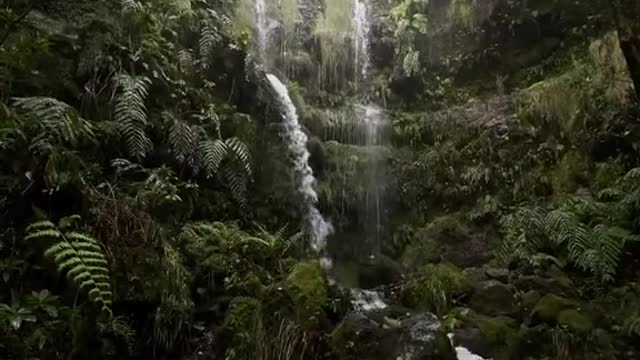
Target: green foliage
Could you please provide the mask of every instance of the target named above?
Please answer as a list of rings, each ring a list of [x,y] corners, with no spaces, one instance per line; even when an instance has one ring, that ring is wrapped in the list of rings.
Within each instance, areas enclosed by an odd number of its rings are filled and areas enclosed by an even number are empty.
[[[118,94],[115,100],[114,118],[119,125],[121,134],[125,140],[129,155],[139,160],[145,157],[152,150],[153,145],[145,131],[147,124],[147,112],[145,101],[148,94],[148,89],[151,82],[148,78],[141,76],[133,77],[128,74],[124,73],[114,77],[115,86],[118,88]]]
[[[76,216],[62,219],[57,226],[49,221],[36,222],[27,228],[28,235],[24,239],[33,241],[38,240],[44,240],[52,243],[45,252],[45,256],[51,258],[57,265],[58,271],[66,273],[67,277],[82,290],[86,291],[90,300],[98,305],[103,312],[110,315],[112,298],[108,264],[101,248],[97,241],[91,236],[79,231],[77,224],[79,217]]]
[[[391,10],[391,16],[394,22],[394,36],[395,54],[400,63],[403,74],[407,77],[420,74],[422,70],[420,59],[420,51],[415,49],[416,36],[428,34],[429,28],[429,22],[426,16],[426,9],[429,4],[430,0],[403,0]]]
[[[563,264],[555,258],[565,259],[581,270],[591,273],[604,282],[613,281],[626,241],[637,240],[637,236],[625,227],[624,218],[624,203],[605,203],[582,199],[573,199],[559,208],[550,211],[540,208],[520,208],[502,219],[503,241],[497,252],[498,258],[505,262],[515,258],[527,259],[534,261],[544,258],[552,259],[559,265]]]
[[[407,305],[423,307],[438,314],[442,315],[446,313],[450,305],[454,302],[456,297],[465,293],[471,288],[471,282],[467,275],[455,266],[447,264],[430,265],[425,266],[421,271],[416,279],[408,283],[402,290],[402,296],[403,300]]]
[[[263,328],[262,320],[263,316],[262,311],[262,305],[259,300],[253,298],[241,297],[236,297],[231,302],[224,321],[225,328],[233,333],[233,345],[226,351],[225,358],[230,359],[246,359],[251,358],[260,359],[259,352],[259,345],[261,340]]]

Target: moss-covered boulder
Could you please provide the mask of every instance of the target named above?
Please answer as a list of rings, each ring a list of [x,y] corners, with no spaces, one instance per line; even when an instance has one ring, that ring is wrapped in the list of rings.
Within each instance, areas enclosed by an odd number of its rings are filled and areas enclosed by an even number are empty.
[[[470,307],[480,313],[495,316],[503,315],[508,316],[518,315],[519,309],[518,299],[516,297],[514,288],[496,280],[490,280],[479,283],[474,286],[474,292],[470,301]]]
[[[301,321],[311,320],[313,318],[317,319],[323,308],[328,302],[328,290],[326,277],[322,268],[318,262],[303,262],[294,266],[286,280],[286,290],[293,302],[295,307],[295,312]]]
[[[555,322],[561,312],[571,309],[576,309],[580,306],[576,301],[561,297],[554,294],[547,294],[541,299],[537,303],[532,312],[532,317],[546,322]]]
[[[478,314],[470,311],[464,318],[464,324],[454,332],[454,340],[456,344],[464,347],[475,353],[487,358],[492,358],[498,360],[514,360],[519,359],[518,355],[519,347],[521,340],[518,335],[517,324],[516,320],[505,316],[491,317]]]
[[[468,293],[472,290],[472,284],[468,275],[454,265],[442,264],[425,266],[421,271],[417,279],[404,288],[401,295],[403,302],[408,306],[431,310],[439,314],[444,314],[451,303],[452,299]]]
[[[589,316],[582,312],[576,309],[570,309],[562,311],[558,314],[557,319],[557,323],[562,326],[566,327],[574,332],[586,334],[590,333],[593,328],[593,322]]]

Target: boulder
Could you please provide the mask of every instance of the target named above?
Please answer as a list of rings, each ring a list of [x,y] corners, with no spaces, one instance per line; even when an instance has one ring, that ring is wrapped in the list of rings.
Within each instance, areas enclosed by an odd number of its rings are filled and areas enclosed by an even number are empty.
[[[552,277],[533,275],[524,275],[516,279],[513,283],[516,288],[521,291],[528,291],[533,290],[538,291],[541,293],[553,293],[569,297],[578,296],[577,291],[575,286],[571,279],[570,279],[565,275],[557,275]]]
[[[470,307],[480,313],[495,316],[512,316],[519,314],[519,307],[517,298],[516,298],[514,289],[510,286],[495,280],[491,280],[477,283],[470,301]]]
[[[395,359],[411,360],[434,359],[448,360],[450,359],[455,360],[456,356],[448,338],[442,330],[440,322],[435,314],[427,313],[415,315],[402,321],[403,332],[401,340],[401,348],[400,353],[396,354]]]
[[[593,323],[590,317],[582,312],[575,309],[569,309],[563,311],[559,313],[557,319],[557,323],[575,332],[585,334],[589,334],[593,328]]]
[[[508,282],[510,273],[508,269],[500,268],[489,268],[485,270],[487,277],[491,279],[496,280],[503,282]]]
[[[385,316],[380,320],[374,319],[365,312],[352,312],[347,316],[330,336],[330,344],[339,360],[354,360],[358,359],[385,360],[391,359],[414,360],[432,359],[437,360],[456,360],[455,353],[437,317],[430,313],[423,313],[415,314],[403,320],[394,319]]]
[[[555,322],[559,314],[565,310],[576,309],[580,306],[577,302],[554,294],[548,294],[538,301],[531,314],[534,319],[536,319],[551,323]]]
[[[464,347],[473,353],[477,354],[485,358],[502,359],[516,359],[518,349],[520,341],[515,320],[504,316],[492,317],[482,315],[472,314],[466,320],[461,328],[456,330],[454,334],[454,340],[456,345]]]
[[[521,300],[522,308],[527,312],[531,312],[540,299],[541,297],[540,293],[534,290],[530,290],[521,295]]]

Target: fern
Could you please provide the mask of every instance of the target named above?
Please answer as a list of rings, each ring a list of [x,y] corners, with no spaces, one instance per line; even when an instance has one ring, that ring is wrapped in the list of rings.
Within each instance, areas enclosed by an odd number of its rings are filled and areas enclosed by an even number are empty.
[[[152,149],[152,142],[145,133],[145,129],[147,125],[147,118],[145,100],[148,94],[148,88],[151,82],[147,77],[132,77],[127,74],[121,74],[115,77],[115,85],[118,90],[118,94],[115,105],[115,120],[120,125],[121,133],[125,139],[129,154],[133,157],[140,159],[144,158]]]
[[[614,223],[621,220],[617,207],[595,201],[574,199],[560,208],[548,212],[538,208],[522,208],[502,219],[502,227],[504,238],[496,253],[499,260],[506,263],[511,259],[518,258],[530,260],[540,258],[539,254],[544,253],[565,256],[568,261],[580,270],[591,273],[605,283],[613,279],[626,242],[638,240],[638,236]],[[554,258],[547,254],[546,258]]]
[[[47,153],[53,148],[53,144],[67,144],[73,146],[77,146],[83,141],[95,141],[95,136],[92,125],[81,117],[74,108],[67,104],[56,99],[45,97],[28,97],[24,98],[14,98],[14,105],[25,111],[35,125],[32,131],[36,134],[31,143],[31,150],[37,153]]]
[[[198,145],[200,133],[197,129],[178,119],[172,113],[165,113],[164,116],[171,123],[169,131],[168,140],[172,152],[178,163],[182,165],[188,160],[194,158]]]
[[[112,296],[108,264],[102,249],[96,240],[91,236],[76,230],[75,222],[79,219],[78,215],[60,220],[58,226],[48,220],[34,223],[27,228],[26,240],[46,239],[54,242],[45,252],[45,256],[51,258],[56,264],[59,272],[66,273],[67,278],[88,294],[90,300],[100,306],[102,311],[110,315],[111,309]]]
[[[214,51],[215,47],[221,39],[220,35],[216,27],[212,25],[211,21],[205,21],[202,27],[200,37],[199,43],[200,57],[204,68],[208,67],[209,60],[210,60]]]
[[[143,4],[135,0],[122,0],[122,11],[124,14],[131,15],[137,15],[142,13],[144,9]]]

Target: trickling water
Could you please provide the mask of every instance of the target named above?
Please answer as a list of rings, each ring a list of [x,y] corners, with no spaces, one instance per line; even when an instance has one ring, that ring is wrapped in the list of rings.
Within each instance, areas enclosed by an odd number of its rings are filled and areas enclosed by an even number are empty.
[[[312,249],[319,255],[324,255],[327,237],[332,234],[333,230],[332,224],[324,219],[317,207],[318,196],[314,188],[316,181],[312,169],[309,164],[309,160],[310,154],[306,146],[308,139],[307,135],[303,132],[298,119],[298,114],[285,85],[274,74],[268,74],[267,77],[273,88],[278,95],[278,99],[285,111],[283,118],[284,122],[285,138],[294,161],[294,170],[298,183],[298,190],[302,195],[304,199],[304,203],[305,219],[309,228],[311,244]],[[328,258],[323,259],[323,266],[330,267],[330,262]]]
[[[355,67],[356,71],[355,78],[357,83],[361,80],[366,80],[370,64],[369,43],[370,25],[367,4],[362,0],[355,0],[352,22],[353,24],[353,38],[355,58]]]
[[[350,289],[351,297],[351,301],[353,308],[357,311],[363,312],[367,312],[377,310],[383,310],[389,306],[383,301],[382,297],[379,292],[368,290],[354,289]]]

